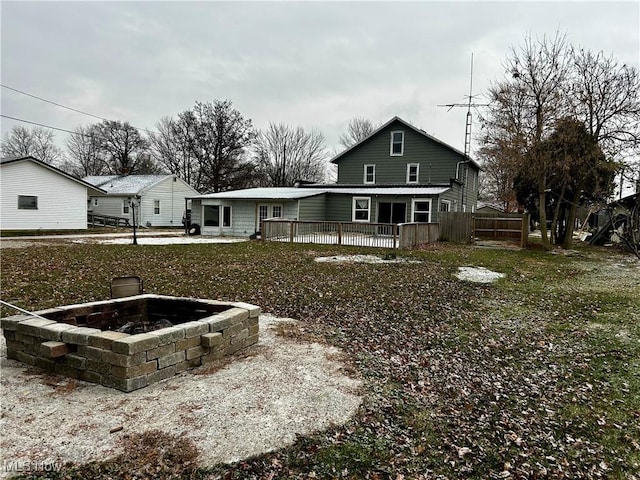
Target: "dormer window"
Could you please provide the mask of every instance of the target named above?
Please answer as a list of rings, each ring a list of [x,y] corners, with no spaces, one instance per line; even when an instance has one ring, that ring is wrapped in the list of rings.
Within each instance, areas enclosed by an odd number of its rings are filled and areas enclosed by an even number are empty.
[[[407,164],[407,169],[406,182],[415,184],[418,183],[419,179],[419,164],[415,163],[413,164]]]
[[[375,165],[369,164],[371,165],[364,165],[364,183],[367,184],[374,184],[375,182]]]
[[[390,156],[402,156],[404,149],[404,131],[392,131],[391,135]]]

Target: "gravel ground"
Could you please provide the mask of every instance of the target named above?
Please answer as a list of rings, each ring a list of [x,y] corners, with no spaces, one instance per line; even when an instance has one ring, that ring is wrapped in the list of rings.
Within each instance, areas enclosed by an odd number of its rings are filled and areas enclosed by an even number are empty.
[[[0,420],[1,441],[0,478],[6,478],[7,462],[86,462],[105,458],[120,453],[118,439],[123,434],[157,429],[173,434],[183,434],[194,440],[201,452],[200,461],[203,465],[234,461],[281,447],[294,442],[296,437],[348,421],[360,404],[360,381],[347,375],[340,350],[316,343],[293,341],[276,334],[277,323],[295,321],[262,314],[260,320],[260,341],[215,371],[210,367],[201,367],[131,393],[124,393],[98,385],[45,374],[6,357],[6,346],[2,335],[1,381],[2,414]],[[110,433],[111,428],[124,427],[121,431]]]

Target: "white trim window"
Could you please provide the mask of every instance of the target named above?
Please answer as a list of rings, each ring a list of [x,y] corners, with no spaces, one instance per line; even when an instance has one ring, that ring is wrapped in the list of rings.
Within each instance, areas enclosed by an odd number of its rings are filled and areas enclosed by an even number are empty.
[[[154,215],[160,215],[160,200],[154,200]]]
[[[129,215],[130,211],[130,200],[126,199],[123,199],[122,204],[122,214],[125,215]]]
[[[364,167],[364,184],[374,184],[375,182],[375,164],[365,164]]]
[[[408,163],[407,166],[406,183],[411,184],[417,184],[419,181],[419,164],[417,163]]]
[[[271,218],[280,218],[284,215],[282,215],[283,209],[282,205],[273,205],[272,208],[272,213]]]
[[[412,199],[412,218],[413,222],[427,223],[431,222],[431,207],[432,199]]]
[[[451,212],[451,201],[449,200],[441,200],[440,205],[440,212]]]
[[[222,227],[225,228],[231,228],[232,226],[232,207],[228,205],[222,207]]]
[[[390,156],[402,156],[404,151],[404,131],[391,131],[390,150]]]
[[[352,202],[352,222],[370,222],[371,198],[369,197],[353,197]]]

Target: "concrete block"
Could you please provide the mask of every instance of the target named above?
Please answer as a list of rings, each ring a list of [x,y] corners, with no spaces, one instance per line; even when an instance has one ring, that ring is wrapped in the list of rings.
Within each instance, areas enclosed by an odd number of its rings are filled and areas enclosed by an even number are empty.
[[[157,361],[153,360],[153,361],[146,362],[140,365],[129,367],[112,366],[111,371],[111,375],[118,378],[131,378],[149,374],[157,370],[158,365]]]
[[[33,355],[28,354],[22,351],[17,351],[16,354],[16,360],[17,360],[23,363],[34,366],[36,357]]]
[[[103,356],[104,352],[108,351],[110,350],[105,350],[95,347],[80,345],[77,348],[77,353],[82,356],[87,357],[85,358],[98,361],[102,361]]]
[[[185,351],[179,351],[172,354],[166,356],[158,358],[158,368],[161,369],[174,365],[186,359]]]
[[[249,318],[243,321],[243,325],[246,327],[258,326],[259,322],[259,318],[257,317],[250,318],[252,317]]]
[[[40,344],[40,354],[42,357],[50,359],[62,357],[73,352],[67,343],[56,341],[48,341]]]
[[[223,330],[223,337],[231,337],[236,334],[243,330],[245,328],[242,322],[234,324]]]
[[[231,343],[232,345],[241,341],[249,337],[249,332],[248,328],[244,328],[244,329],[237,333],[231,336]]]
[[[114,388],[126,392],[130,392],[147,386],[149,383],[146,375],[132,378],[125,379],[112,376],[113,375],[103,376],[102,384],[110,388]]]
[[[19,342],[23,344],[28,345],[36,343],[36,340],[33,336],[24,334],[16,331],[15,336],[15,341]],[[39,344],[40,342],[39,340],[37,343]]]
[[[193,321],[187,322],[179,325],[185,332],[185,338],[191,338],[189,337],[199,336],[202,334],[209,332],[209,326],[206,322],[200,321]]]
[[[189,349],[201,345],[201,337],[199,336],[187,338],[180,340],[175,343],[175,349],[176,351]]]
[[[46,340],[55,341],[60,341],[61,339],[62,332],[75,328],[78,328],[68,324],[62,323],[55,323],[41,328],[39,332],[39,337]]]
[[[189,369],[195,368],[201,365],[202,364],[201,359],[201,357],[197,357],[189,360],[186,360],[177,364],[176,365],[176,373],[179,373],[185,371]]]
[[[249,326],[249,334],[250,336],[259,334],[259,326],[257,325],[253,326]]]
[[[241,322],[249,317],[249,311],[241,308],[231,308],[231,309],[221,312],[210,318],[202,321],[209,324],[209,332],[217,332],[227,328],[232,325]]]
[[[62,332],[61,339],[64,342],[77,345],[88,345],[89,336],[101,333],[101,330],[93,328],[83,327],[75,327],[75,328],[68,330]]]
[[[204,365],[213,363],[221,359],[225,356],[225,351],[224,349],[220,349],[218,350],[212,350],[206,355],[201,357],[202,364]]]
[[[129,337],[130,335],[125,333],[112,331],[103,331],[103,332],[93,335],[89,339],[89,346],[99,348],[105,350],[110,350],[114,341],[123,339]]]
[[[235,307],[240,308],[247,310],[250,318],[256,318],[260,315],[261,311],[260,307],[255,305],[243,302],[234,302],[231,304]]]
[[[15,339],[16,334],[15,330],[3,330],[2,333],[6,340],[9,341],[14,341]]]
[[[168,367],[160,369],[147,375],[147,379],[149,384],[150,384],[169,378],[173,376],[177,373],[177,365],[173,365]]]
[[[86,370],[92,371],[101,375],[109,375],[111,372],[112,365],[108,363],[101,361],[91,359],[87,359],[86,364]]]
[[[63,358],[61,363],[70,367],[75,368],[79,370],[83,370],[87,368],[86,367],[87,359],[86,358],[73,353],[70,353]]]
[[[257,343],[259,339],[259,335],[255,334],[257,335],[251,335],[245,339],[243,341],[243,348],[244,348]]]
[[[129,355],[153,349],[159,345],[159,340],[158,336],[151,335],[150,333],[144,333],[133,335],[124,338],[116,340],[112,343],[112,350],[115,352]]]
[[[225,348],[224,352],[225,356],[231,355],[235,353],[243,348],[243,342],[237,342],[237,343],[229,345]]]
[[[176,351],[176,344],[171,343],[166,345],[160,346],[153,349],[147,351],[147,360],[152,360],[172,354]]]
[[[189,360],[205,355],[208,351],[208,349],[204,348],[201,346],[197,346],[186,350],[186,359]]]
[[[19,323],[28,319],[37,318],[29,315],[15,315],[0,319],[0,328],[4,331],[15,331]]]
[[[175,326],[166,328],[146,333],[158,338],[158,346],[167,345],[165,344],[173,343],[185,337],[185,333],[183,329],[179,327]]]
[[[6,345],[7,358],[10,359],[16,360],[17,358],[17,352],[21,350],[20,349],[22,345],[18,342],[7,340]]]
[[[103,375],[95,371],[85,370],[79,372],[79,379],[84,381],[93,383],[98,384],[103,384]]]
[[[35,366],[49,372],[54,372],[55,370],[56,362],[53,360],[45,358],[40,357],[36,357],[35,360]]]
[[[139,365],[147,361],[146,356],[146,352],[139,352],[135,354],[131,355],[127,355],[121,354],[111,351],[105,350],[102,356],[102,360],[113,365],[124,367],[129,367]]]
[[[25,335],[37,336],[38,338],[40,335],[40,328],[49,325],[56,323],[55,321],[46,319],[38,318],[31,318],[18,323],[16,327],[16,331]]]
[[[76,368],[60,363],[56,363],[55,368],[55,373],[74,379],[78,379],[79,377],[80,370]]]
[[[211,333],[205,334],[201,336],[202,346],[210,348],[223,344],[224,340],[222,333],[217,332],[215,333]]]

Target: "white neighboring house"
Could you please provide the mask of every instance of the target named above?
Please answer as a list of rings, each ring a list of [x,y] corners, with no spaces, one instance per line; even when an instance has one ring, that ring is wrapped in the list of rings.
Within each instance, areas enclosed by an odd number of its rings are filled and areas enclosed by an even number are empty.
[[[162,175],[125,175],[91,176],[83,177],[84,181],[102,189],[105,193],[91,196],[88,209],[90,214],[111,216],[127,219],[133,225],[133,210],[130,205],[133,199],[140,206],[135,208],[136,224],[140,226],[157,227],[181,227],[186,205],[186,198],[195,196],[199,193],[183,180],[172,174]]]
[[[0,159],[0,230],[58,230],[87,229],[87,200],[90,195],[105,194],[101,189],[30,156],[24,157],[6,158]]]

